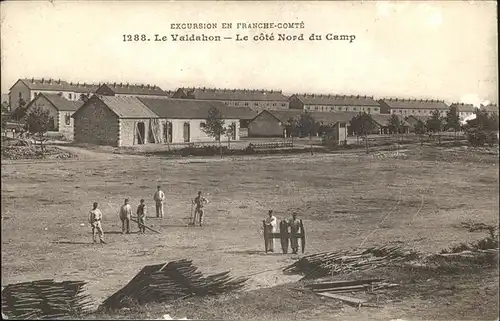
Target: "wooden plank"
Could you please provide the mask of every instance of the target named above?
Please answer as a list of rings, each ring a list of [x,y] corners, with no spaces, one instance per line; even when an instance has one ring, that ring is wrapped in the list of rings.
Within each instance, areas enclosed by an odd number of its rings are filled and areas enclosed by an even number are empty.
[[[382,279],[364,279],[360,280],[344,280],[330,281],[318,283],[319,282],[306,285],[307,287],[316,288],[340,287],[358,285],[366,284],[370,284],[382,281]]]
[[[363,290],[368,288],[372,285],[365,284],[367,285],[359,285],[349,286],[339,287],[321,288],[317,288],[311,289],[316,292],[321,292],[340,291],[361,290]]]
[[[359,305],[367,302],[367,300],[349,297],[341,295],[329,293],[316,293],[319,295],[325,297],[341,300],[342,301],[356,306],[360,306]]]

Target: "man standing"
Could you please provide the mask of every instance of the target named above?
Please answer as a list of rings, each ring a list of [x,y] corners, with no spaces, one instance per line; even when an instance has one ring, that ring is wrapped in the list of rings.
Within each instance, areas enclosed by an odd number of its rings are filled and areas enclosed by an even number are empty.
[[[145,225],[146,211],[146,207],[144,203],[145,202],[144,199],[140,199],[140,204],[137,209],[137,215],[138,221],[139,233],[145,233],[146,228]]]
[[[288,224],[290,227],[290,240],[292,251],[293,254],[297,254],[299,245],[298,244],[298,238],[293,235],[298,234],[301,226],[301,220],[297,218],[297,213],[293,213],[292,215],[292,219],[289,220]]]
[[[130,234],[130,221],[132,213],[132,208],[130,204],[128,199],[125,199],[124,203],[125,204],[121,206],[120,211],[120,218],[122,222],[122,233],[123,235],[126,231],[126,234]]]
[[[265,221],[266,229],[266,233],[276,233],[277,224],[277,220],[275,216],[273,214],[273,210],[269,210],[268,212],[268,216]],[[267,239],[266,247],[266,251],[269,252],[274,252],[274,238],[272,236]]]
[[[89,212],[89,222],[92,228],[93,240],[94,243],[96,243],[96,234],[98,234],[99,235],[100,243],[105,243],[104,240],[104,234],[103,232],[101,223],[102,219],[102,213],[98,208],[98,203],[94,201],[93,205],[93,209]]]
[[[156,217],[161,217],[162,219],[164,214],[163,211],[163,204],[165,197],[165,195],[160,186],[157,186],[157,190],[155,194],[154,195],[154,199],[156,206]]]
[[[203,208],[205,204],[208,204],[208,200],[204,197],[201,195],[202,191],[199,191],[197,196],[193,201],[196,206],[193,220],[193,224],[195,227],[196,223],[196,219],[198,215],[198,217],[200,228],[202,224],[204,212]]]

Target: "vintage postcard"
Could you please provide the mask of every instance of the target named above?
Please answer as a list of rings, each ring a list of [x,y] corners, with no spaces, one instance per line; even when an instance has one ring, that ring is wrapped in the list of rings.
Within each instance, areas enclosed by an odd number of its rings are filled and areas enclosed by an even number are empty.
[[[4,1],[0,4],[1,42],[1,248],[2,318],[9,319],[296,320],[498,320],[499,156],[497,2],[489,1],[50,1]]]

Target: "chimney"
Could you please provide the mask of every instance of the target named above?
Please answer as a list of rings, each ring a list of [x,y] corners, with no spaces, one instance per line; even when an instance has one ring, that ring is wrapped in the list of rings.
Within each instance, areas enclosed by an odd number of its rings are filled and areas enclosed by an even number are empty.
[[[113,87],[116,87],[116,82],[114,82],[113,85]]]
[[[34,83],[34,78],[33,79],[32,77],[31,82]]]
[[[52,79],[50,78],[49,77],[48,83],[51,84],[52,83]]]
[[[41,81],[42,85],[44,82],[44,78],[42,78]]]
[[[59,80],[58,78],[58,84],[62,83],[61,82],[60,78]]]

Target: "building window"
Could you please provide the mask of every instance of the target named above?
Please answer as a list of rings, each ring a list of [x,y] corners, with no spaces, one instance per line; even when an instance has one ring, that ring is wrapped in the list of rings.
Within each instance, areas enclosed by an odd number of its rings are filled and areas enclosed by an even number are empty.
[[[228,105],[228,102],[224,102],[225,105]]]
[[[374,111],[378,111],[378,108],[374,108]]]
[[[71,123],[71,115],[70,113],[66,113],[65,116],[65,125],[69,126]]]
[[[369,107],[367,109],[369,114],[371,112],[371,108]]]
[[[281,106],[284,107],[287,105],[284,103],[282,103]]]
[[[258,103],[256,102],[254,102],[254,106],[258,106]]]
[[[18,94],[18,98],[20,99],[24,98],[22,96],[22,94],[20,91]]]
[[[73,94],[69,93],[69,99],[72,100],[72,95]]]
[[[238,106],[240,104],[237,102],[235,102],[235,106]]]
[[[273,102],[272,106],[276,106],[278,104],[274,103]]]
[[[355,107],[353,107],[353,110],[356,111],[358,109]]]
[[[247,102],[244,103],[245,106],[249,106],[249,103]]]

